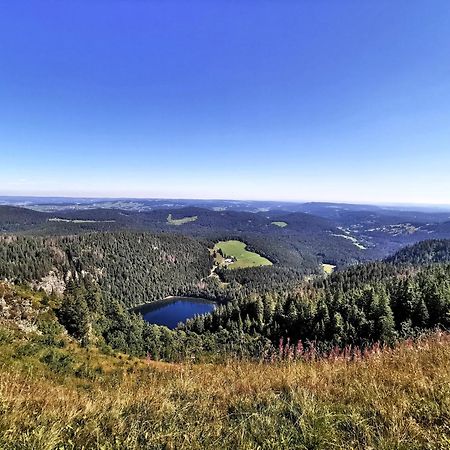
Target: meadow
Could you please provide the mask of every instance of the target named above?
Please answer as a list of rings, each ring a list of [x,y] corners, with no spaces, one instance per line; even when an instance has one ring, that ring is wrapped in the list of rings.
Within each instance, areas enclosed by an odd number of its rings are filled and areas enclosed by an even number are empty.
[[[275,222],[271,222],[271,226],[272,225],[282,228],[286,227],[288,224],[286,222],[282,221],[273,221]]]
[[[173,364],[135,359],[122,355],[106,356],[93,349],[82,349],[73,343],[50,350],[29,337],[20,342],[11,343],[4,332],[0,339],[0,449],[50,450],[59,449],[233,449],[385,449],[450,449],[450,338],[448,334],[437,333],[415,342],[407,341],[394,348],[378,349],[352,360],[343,353],[319,360],[262,362],[231,359],[218,364]]]
[[[225,257],[230,257],[234,259],[234,262],[228,264],[228,268],[233,269],[264,266],[272,265],[272,262],[258,254],[257,253],[246,250],[246,244],[240,241],[234,240],[230,240],[228,241],[223,241],[219,242],[214,246],[214,250],[218,251],[220,249]]]
[[[174,219],[172,216],[172,214],[169,214],[167,218],[167,223],[171,225],[179,226],[187,223],[196,221],[198,218],[198,216],[182,217],[184,218]]]
[[[334,270],[336,266],[331,264],[323,263],[322,266],[324,272],[329,275],[329,274],[333,273]]]

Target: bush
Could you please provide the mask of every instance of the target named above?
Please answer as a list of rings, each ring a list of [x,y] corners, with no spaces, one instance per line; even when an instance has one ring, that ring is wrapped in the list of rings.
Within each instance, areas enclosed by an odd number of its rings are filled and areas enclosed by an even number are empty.
[[[105,355],[110,356],[114,355],[114,350],[107,344],[102,340],[98,345],[98,347],[101,353]]]
[[[99,379],[104,373],[104,372],[103,368],[99,366],[95,367],[96,368],[90,366],[87,364],[83,364],[75,370],[75,377],[87,379],[91,381],[95,381]]]
[[[13,337],[12,333],[8,330],[3,328],[0,328],[0,344],[9,344],[13,342]]]
[[[62,348],[66,346],[66,342],[61,336],[63,329],[56,321],[40,320],[38,323],[38,329],[43,334],[37,338],[36,341],[45,346],[52,347]]]
[[[41,357],[40,361],[47,365],[51,370],[57,373],[63,374],[67,374],[73,370],[73,366],[74,360],[71,356],[65,353],[59,352],[52,349],[43,356]]]
[[[38,345],[35,344],[37,343],[31,342],[26,342],[26,343],[18,347],[13,356],[15,358],[20,358],[35,355],[40,349]]]

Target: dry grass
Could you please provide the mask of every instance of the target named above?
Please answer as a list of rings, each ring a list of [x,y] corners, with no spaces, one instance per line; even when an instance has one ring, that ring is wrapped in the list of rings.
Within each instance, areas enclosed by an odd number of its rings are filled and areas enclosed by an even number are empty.
[[[387,350],[360,361],[338,361],[259,363],[232,360],[225,364],[215,365],[170,364],[125,360],[93,354],[92,361],[109,369],[96,379],[54,374],[28,357],[15,364],[4,364],[0,369],[0,449],[7,449],[201,449],[409,449],[450,449],[450,339],[448,335],[436,334],[413,345],[406,343],[393,350]]]

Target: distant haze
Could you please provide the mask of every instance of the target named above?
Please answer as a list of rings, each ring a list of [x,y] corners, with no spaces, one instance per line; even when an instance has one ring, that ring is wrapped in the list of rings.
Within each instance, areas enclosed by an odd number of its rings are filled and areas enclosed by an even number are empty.
[[[357,203],[450,204],[450,2],[444,0],[429,2],[410,0],[365,2],[341,1],[256,2],[252,1],[175,1],[159,2],[115,1],[63,2],[32,0],[25,6],[20,2],[3,2],[0,17],[0,168],[0,195],[191,198],[353,202]]]

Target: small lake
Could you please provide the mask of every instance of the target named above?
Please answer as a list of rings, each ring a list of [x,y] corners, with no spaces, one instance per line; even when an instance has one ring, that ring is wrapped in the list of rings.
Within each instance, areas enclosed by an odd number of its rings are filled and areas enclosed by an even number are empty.
[[[140,313],[146,322],[154,324],[166,326],[174,330],[179,322],[184,322],[188,319],[198,315],[209,313],[216,307],[217,303],[212,301],[201,298],[185,297],[172,297],[157,301],[135,308],[135,311]]]

